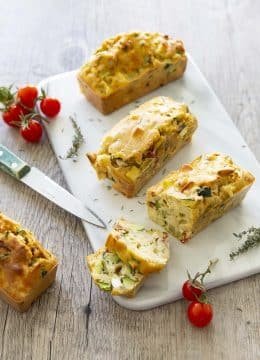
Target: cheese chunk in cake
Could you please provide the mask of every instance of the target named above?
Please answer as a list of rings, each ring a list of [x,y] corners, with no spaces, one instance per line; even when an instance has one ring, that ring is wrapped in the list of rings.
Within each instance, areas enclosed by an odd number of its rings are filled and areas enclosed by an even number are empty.
[[[186,69],[187,57],[181,40],[173,40],[170,36],[160,33],[140,32],[136,31],[132,32],[119,34],[111,38],[104,41],[100,48],[98,48],[88,62],[82,66],[78,74],[78,78],[80,86],[82,92],[91,103],[103,113],[107,114],[124,105],[169,82],[180,78]]]
[[[92,277],[97,286],[102,290],[110,293],[113,295],[120,295],[129,297],[133,297],[136,293],[142,284],[145,277],[139,272],[135,269],[131,268],[129,264],[123,262],[114,251],[110,251],[105,248],[101,248],[95,253],[90,255],[86,258],[89,269]]]
[[[0,297],[12,306],[19,311],[26,311],[37,297],[51,285],[55,278],[58,263],[55,257],[49,251],[45,250],[35,238],[31,232],[25,229],[19,224],[0,213]]]
[[[177,238],[184,242],[186,241],[214,220],[222,216],[225,212],[239,204],[244,197],[254,181],[254,176],[234,163],[230,157],[219,153],[213,153],[200,156],[189,164],[185,164],[178,170],[172,172],[157,184],[149,188],[147,192],[147,205],[149,217],[155,222],[159,224]]]
[[[152,176],[162,167],[166,160],[173,156],[179,149],[191,140],[193,134],[197,127],[197,120],[190,112],[186,105],[175,101],[168,97],[161,96],[152,99],[141,105],[120,121],[107,133],[103,139],[101,146],[97,153],[89,153],[88,158],[96,171],[99,179],[107,178],[113,181],[113,187],[128,197],[133,197]]]
[[[106,246],[110,251],[114,251],[123,261],[128,263],[133,268],[144,274],[159,271],[165,267],[170,255],[169,246],[168,235],[165,233],[150,229],[146,229],[140,225],[134,224],[120,218],[115,224],[106,242]]]

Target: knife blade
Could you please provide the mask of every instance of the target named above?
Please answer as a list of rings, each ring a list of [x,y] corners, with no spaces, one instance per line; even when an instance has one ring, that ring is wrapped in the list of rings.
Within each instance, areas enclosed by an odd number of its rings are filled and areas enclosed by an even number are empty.
[[[95,226],[102,228],[106,228],[106,224],[95,212],[85,205],[78,199],[51,179],[38,169],[34,167],[30,167],[28,164],[18,157],[7,148],[0,144],[0,169],[22,182],[43,196],[68,212],[85,221]]]

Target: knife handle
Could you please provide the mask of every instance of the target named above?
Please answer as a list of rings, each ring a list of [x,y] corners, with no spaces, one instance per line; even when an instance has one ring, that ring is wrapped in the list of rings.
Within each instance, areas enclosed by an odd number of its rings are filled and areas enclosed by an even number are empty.
[[[20,179],[26,175],[30,170],[30,166],[5,147],[4,146],[0,144],[0,169],[7,173],[8,174],[16,178],[16,179]]]

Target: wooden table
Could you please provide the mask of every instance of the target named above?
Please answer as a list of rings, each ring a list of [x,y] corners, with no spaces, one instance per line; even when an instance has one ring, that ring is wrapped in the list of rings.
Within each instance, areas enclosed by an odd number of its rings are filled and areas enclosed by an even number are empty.
[[[34,231],[42,242],[60,258],[60,265],[56,283],[34,305],[28,313],[20,315],[0,301],[0,354],[2,360],[53,359],[109,359],[113,360],[152,359],[164,360],[187,359],[237,359],[260,359],[259,275],[210,291],[215,310],[215,317],[211,326],[199,331],[187,323],[185,313],[187,305],[183,300],[145,312],[134,312],[120,308],[107,294],[102,294],[92,283],[88,272],[85,268],[83,255],[91,251],[80,221],[69,215],[21,184],[4,174],[0,174],[0,209]],[[159,30],[181,38],[209,81],[256,156],[260,161],[260,49],[260,2],[255,0],[181,1],[135,0],[85,1],[40,0],[8,1],[0,0],[0,84],[15,84],[36,83],[47,76],[77,68],[103,39],[113,34],[131,29]],[[65,187],[65,181],[46,137],[39,145],[26,144],[17,134],[16,130],[8,128],[1,122],[0,129],[0,141]]]

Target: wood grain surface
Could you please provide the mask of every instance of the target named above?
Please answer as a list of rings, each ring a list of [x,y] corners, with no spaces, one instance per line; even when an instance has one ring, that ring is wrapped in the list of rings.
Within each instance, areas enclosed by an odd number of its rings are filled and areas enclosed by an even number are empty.
[[[8,176],[0,173],[0,210],[19,221],[36,233],[42,243],[59,257],[60,264],[56,283],[34,305],[27,314],[19,314],[0,301],[0,360],[92,359],[131,360],[219,359],[252,360],[260,359],[260,274],[211,291],[210,295],[214,304],[215,316],[212,325],[202,330],[195,329],[187,323],[185,314],[187,303],[180,301],[145,312],[134,312],[121,308],[107,295],[100,292],[92,283],[88,272],[85,268],[83,255],[91,250],[80,222]],[[14,82],[18,85],[28,83],[36,83],[47,76],[77,68],[103,39],[115,33],[133,29],[157,30],[171,34],[183,41],[231,116],[256,156],[260,161],[260,140],[260,2],[256,0],[166,0],[91,0],[44,0],[0,0],[0,84],[9,84]],[[37,166],[57,182],[66,187],[65,181],[46,137],[39,145],[26,144],[15,131],[0,123],[0,141],[32,164]],[[227,136],[226,141],[233,141]]]

